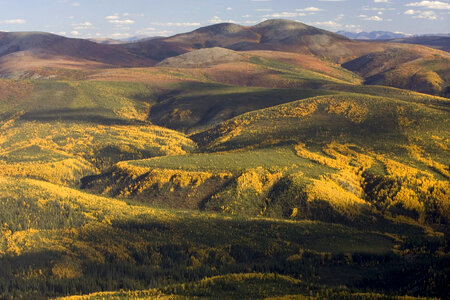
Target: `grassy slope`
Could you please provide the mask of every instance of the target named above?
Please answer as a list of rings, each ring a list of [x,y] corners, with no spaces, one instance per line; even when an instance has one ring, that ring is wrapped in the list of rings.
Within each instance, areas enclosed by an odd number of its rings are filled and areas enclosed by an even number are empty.
[[[423,293],[434,293],[414,272],[413,280],[407,275],[409,271],[419,272],[425,262],[435,264],[441,259],[436,252],[434,258],[419,254],[408,261],[402,257],[403,251],[414,251],[411,236],[416,241],[423,239],[439,245],[443,240],[427,228],[398,221],[394,223],[386,219],[383,226],[368,225],[362,229],[311,221],[296,222],[258,218],[245,219],[205,213],[161,210],[142,206],[129,205],[122,201],[92,195],[42,181],[0,177],[2,191],[0,201],[9,208],[0,212],[3,222],[0,243],[0,280],[2,297],[39,297],[105,290],[157,288],[172,283],[195,280],[218,274],[258,272],[281,272],[296,279],[271,275],[238,275],[207,279],[204,284],[192,283],[183,288],[177,285],[161,289],[162,293],[190,296],[238,295],[246,292],[249,298],[258,295],[281,296],[287,294],[321,293],[325,286],[336,292],[344,285],[362,290],[383,278],[388,280],[378,288],[382,291],[409,294],[412,286],[418,286]],[[235,295],[225,288],[220,290],[222,284],[235,286]],[[440,278],[443,269],[437,265],[432,270]],[[261,289],[254,290],[248,287],[262,284]],[[403,274],[405,280],[396,278],[394,274]],[[421,251],[435,251],[424,247]],[[334,276],[344,271],[345,276]],[[272,291],[276,285],[281,290]],[[379,262],[372,266],[371,261]]]
[[[212,129],[193,136],[205,153],[155,158],[121,163],[101,176],[87,179],[83,186],[94,191],[108,193],[115,196],[127,197],[165,207],[199,208],[236,214],[288,217],[295,219],[312,218],[327,221],[345,222],[363,220],[370,211],[370,206],[381,213],[406,216],[421,221],[440,222],[449,219],[450,208],[447,203],[449,170],[446,164],[448,160],[448,114],[445,107],[416,103],[414,98],[409,101],[355,94],[314,97],[243,114]]]
[[[415,46],[413,47],[402,47],[389,49],[381,52],[371,53],[344,64],[344,67],[364,77],[367,84],[377,84],[418,91],[429,94],[446,96],[446,89],[450,82],[450,74],[449,70],[450,64],[450,57],[448,53],[424,47]]]
[[[56,82],[48,81],[24,82],[2,81],[4,85],[16,86],[17,91],[13,88],[8,88],[12,93],[0,96],[2,101],[0,125],[3,131],[0,140],[0,174],[36,177],[58,183],[77,183],[80,178],[92,174],[121,160],[142,158],[163,155],[185,153],[195,148],[195,144],[180,133],[146,123],[149,106],[143,99],[151,99],[151,91],[144,84],[95,82]],[[21,92],[23,84],[28,88]]]
[[[7,210],[1,210],[0,275],[2,296],[32,298],[41,295],[66,295],[105,290],[161,288],[153,292],[170,297],[232,296],[224,291],[229,287],[250,298],[262,295],[284,296],[270,291],[279,285],[295,294],[327,296],[319,293],[341,293],[339,286],[345,285],[358,290],[392,294],[445,295],[445,264],[448,259],[448,238],[422,224],[432,224],[436,230],[446,230],[450,212],[448,205],[448,100],[392,88],[352,85],[360,80],[342,69],[305,71],[303,64],[293,68],[286,60],[269,56],[251,59],[252,73],[241,81],[242,65],[224,65],[206,70],[188,69],[132,69],[109,70],[90,75],[91,81],[0,81],[0,156],[2,176],[0,180],[0,202]],[[179,128],[200,132],[192,138],[202,144],[200,149],[183,134],[149,124],[146,118],[159,110],[175,123],[184,113],[169,114],[178,108],[199,108],[192,123],[178,123]],[[96,192],[118,196],[121,200],[95,196],[42,181],[20,178],[26,176],[64,184],[77,184],[80,177],[101,171],[102,175],[84,177],[83,185]],[[306,283],[306,289],[286,285],[291,279],[267,282],[247,272],[282,273]],[[234,83],[233,76],[243,85],[290,88],[280,89],[234,87],[216,82]],[[244,273],[235,278],[224,276],[197,285],[196,279],[230,273]],[[176,211],[145,207],[142,203],[151,203],[156,206],[204,210]],[[175,155],[142,160],[115,163],[122,160],[148,158],[162,155]],[[325,87],[327,91],[300,90],[309,85],[314,88]],[[267,283],[267,290],[249,289]],[[69,78],[78,78],[79,74],[63,74]],[[217,283],[225,281],[225,289],[221,290]],[[354,92],[336,95],[338,90]],[[219,123],[218,127],[200,131]],[[223,70],[231,71],[223,78]],[[185,282],[193,282],[185,289]]]

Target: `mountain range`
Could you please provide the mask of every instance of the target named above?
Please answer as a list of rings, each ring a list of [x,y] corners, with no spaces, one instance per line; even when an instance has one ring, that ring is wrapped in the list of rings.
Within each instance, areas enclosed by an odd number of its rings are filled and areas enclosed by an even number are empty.
[[[0,33],[0,76],[17,78],[22,77],[39,76],[43,69],[56,68],[64,68],[68,66],[73,69],[82,70],[117,67],[153,66],[165,59],[203,48],[220,47],[240,52],[265,50],[313,56],[332,63],[345,64],[352,71],[365,78],[368,84],[378,84],[410,89],[435,94],[445,94],[448,83],[448,54],[417,46],[398,44],[415,42],[434,46],[445,50],[448,46],[448,38],[430,38],[398,39],[391,42],[371,42],[351,40],[341,35],[315,28],[298,22],[283,20],[269,20],[257,25],[249,27],[226,23],[208,26],[190,32],[169,37],[162,37],[125,44],[99,44],[88,40],[72,39],[46,33]],[[381,70],[376,68],[370,74],[359,67],[367,55],[371,56],[391,57]],[[389,75],[391,73],[400,74],[401,80],[391,81]]]

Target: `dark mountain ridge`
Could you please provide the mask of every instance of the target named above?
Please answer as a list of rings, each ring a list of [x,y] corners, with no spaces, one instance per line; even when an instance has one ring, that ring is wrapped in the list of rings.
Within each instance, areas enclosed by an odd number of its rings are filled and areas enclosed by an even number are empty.
[[[53,34],[41,32],[0,32],[0,57],[19,52],[26,52],[44,58],[49,59],[56,56],[64,57],[73,60],[86,60],[93,61],[109,65],[125,67],[148,66],[154,64],[150,60],[131,53],[122,47],[114,45],[103,45],[87,40],[81,39],[69,38]]]

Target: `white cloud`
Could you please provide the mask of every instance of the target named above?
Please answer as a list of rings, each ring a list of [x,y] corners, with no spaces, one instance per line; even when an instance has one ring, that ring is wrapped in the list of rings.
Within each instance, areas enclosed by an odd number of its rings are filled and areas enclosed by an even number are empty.
[[[324,10],[316,7],[306,7],[308,8],[300,9],[296,9],[296,11],[311,12],[317,12],[322,11]]]
[[[413,18],[426,19],[432,20],[436,20],[438,19],[438,15],[433,11],[428,11],[414,10],[410,9],[404,12],[405,15],[412,15]]]
[[[392,11],[396,9],[392,7],[387,8],[383,7],[382,8],[376,7],[372,7],[364,6],[363,5],[362,10],[367,11],[385,11],[389,10]]]
[[[82,5],[78,2],[73,2],[72,1],[71,6],[75,6],[76,7]]]
[[[389,3],[389,1],[387,0],[374,0],[375,3]]]
[[[85,22],[83,23],[75,24],[73,25],[84,26],[90,26],[94,25],[90,22]]]
[[[114,34],[110,34],[109,37],[114,38],[123,38],[130,37],[130,34],[128,33],[112,33]]]
[[[417,18],[424,19],[434,20],[438,19],[438,16],[432,11],[421,11],[423,12],[418,12],[418,14],[413,16],[413,18]]]
[[[79,30],[87,29],[91,29],[93,26],[94,25],[90,22],[83,22],[85,23],[73,24],[71,25],[75,26],[74,29]]]
[[[130,19],[120,20],[114,19],[116,20],[109,20],[109,23],[113,24],[117,24],[121,25],[126,24],[134,24],[135,22],[135,21]]]
[[[378,16],[372,16],[370,17],[366,15],[360,15],[359,17],[364,20],[369,21],[383,21],[383,19]]]
[[[230,19],[228,20],[224,20],[217,16],[212,17],[209,21],[209,23],[213,24],[222,23],[236,23],[236,21]]]
[[[306,14],[305,13],[287,12],[284,12],[280,13],[276,13],[265,15],[264,16],[264,17],[281,18],[289,18],[301,16],[306,16]]]
[[[150,27],[146,27],[148,28],[143,28],[139,30],[138,30],[134,33],[137,35],[158,36],[168,36],[174,33],[172,32],[174,31],[164,30],[157,30],[156,28]]]
[[[362,29],[360,25],[345,25],[345,28],[350,31],[356,32],[358,33],[362,31]]]
[[[342,2],[347,0],[319,0],[317,1],[324,2]]]
[[[24,24],[27,22],[23,19],[12,19],[8,20],[0,21],[0,24]]]
[[[256,9],[256,11],[261,12],[270,12],[274,10],[271,9],[261,8],[257,8],[259,9]]]
[[[342,25],[333,20],[329,21],[317,22],[310,23],[311,25],[323,27],[334,30],[338,29],[342,27]]]
[[[159,26],[176,27],[182,27],[197,26],[201,26],[201,23],[195,22],[190,22],[192,23],[186,22],[168,22],[164,23],[160,22],[153,22],[152,25]]]
[[[431,9],[450,10],[450,4],[448,3],[443,2],[439,1],[423,1],[419,2],[415,2],[407,4],[405,5],[407,6],[424,7],[430,9]]]
[[[70,34],[75,36],[79,35],[79,32],[75,30],[73,31],[71,31]]]
[[[119,16],[117,15],[113,15],[109,16],[106,16],[105,19],[110,20],[115,20],[119,19]]]
[[[226,10],[231,11],[233,9],[231,7],[227,7]]]

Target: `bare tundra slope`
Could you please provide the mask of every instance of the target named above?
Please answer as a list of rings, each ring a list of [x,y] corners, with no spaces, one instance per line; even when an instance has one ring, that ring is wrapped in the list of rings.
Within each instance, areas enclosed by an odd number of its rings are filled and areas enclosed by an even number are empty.
[[[449,293],[450,152],[450,102],[447,97],[449,54],[418,45],[359,42],[294,21],[270,20],[251,27],[229,24],[212,25],[184,34],[129,44],[110,45],[40,33],[0,33],[0,250],[0,299],[392,299],[445,299]]]

